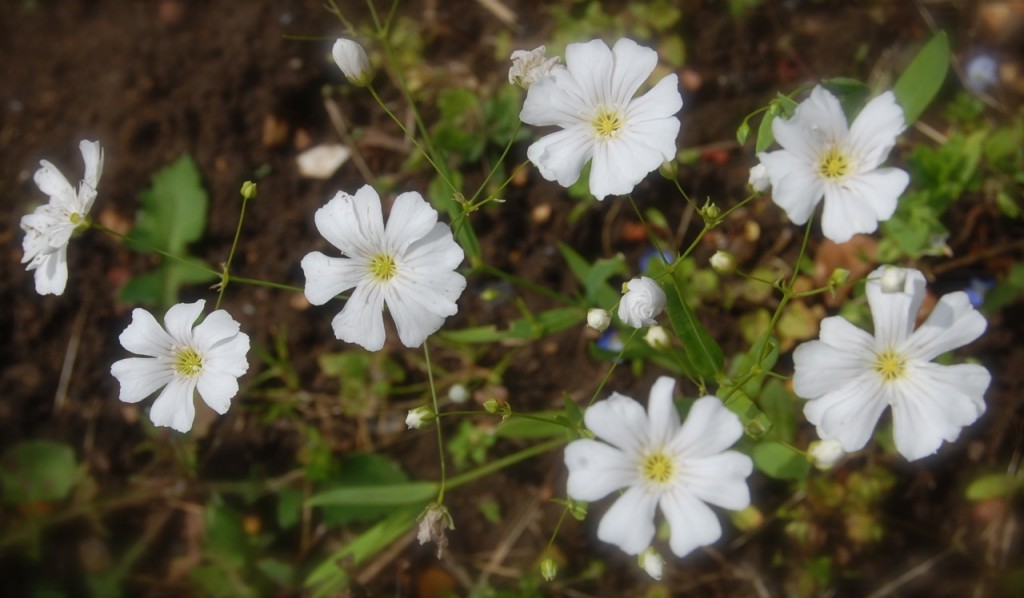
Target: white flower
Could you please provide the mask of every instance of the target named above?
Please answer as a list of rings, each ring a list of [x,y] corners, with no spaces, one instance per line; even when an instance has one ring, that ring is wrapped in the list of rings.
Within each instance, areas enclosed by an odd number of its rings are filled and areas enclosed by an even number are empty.
[[[990,55],[986,54],[980,54],[969,60],[965,66],[965,83],[971,90],[977,93],[984,93],[989,89],[999,83],[999,65],[996,59]]]
[[[712,268],[717,272],[721,274],[729,274],[734,273],[737,267],[737,262],[734,255],[725,251],[719,250],[709,258],[709,262]]]
[[[432,409],[426,406],[421,406],[416,408],[409,410],[405,421],[408,429],[421,429],[426,427],[429,423],[434,421],[436,417]]]
[[[619,304],[618,311],[619,318],[626,324],[634,328],[639,328],[657,323],[655,319],[663,310],[667,299],[665,294],[655,281],[648,277],[639,277],[631,280],[624,285],[624,294]]]
[[[343,38],[339,38],[333,46],[332,51],[333,58],[338,67],[352,84],[363,87],[370,83],[373,73],[368,57],[362,46],[355,41]]]
[[[358,344],[371,351],[382,349],[385,337],[382,307],[387,306],[396,325],[401,342],[408,347],[417,347],[442,326],[446,318],[457,313],[456,301],[466,286],[466,279],[455,270],[465,257],[463,251],[454,240],[448,225],[437,221],[438,213],[416,192],[402,193],[395,199],[386,228],[383,221],[380,198],[373,188],[366,184],[353,195],[340,192],[314,215],[320,233],[347,257],[331,258],[318,251],[307,254],[301,263],[306,279],[305,296],[313,305],[322,305],[339,294],[354,289],[341,312],[333,320],[333,328],[337,339]]]
[[[750,169],[748,183],[752,190],[759,193],[767,190],[772,183],[767,170],[763,164],[759,163]]]
[[[599,332],[602,332],[606,330],[610,324],[611,320],[609,313],[606,310],[598,308],[592,308],[588,310],[587,317],[587,325],[591,328]]]
[[[808,449],[808,454],[815,467],[822,470],[828,470],[835,466],[845,453],[841,444],[837,441],[833,439],[824,439],[826,440],[815,441],[811,443]]]
[[[239,331],[240,325],[224,310],[214,311],[193,328],[205,305],[205,301],[201,300],[194,303],[175,305],[168,310],[164,318],[165,330],[147,310],[137,308],[133,311],[131,323],[119,337],[122,346],[129,351],[147,357],[133,357],[114,362],[110,372],[120,383],[120,401],[136,403],[162,388],[151,409],[150,416],[156,426],[168,426],[180,432],[191,430],[195,414],[194,391],[198,390],[203,401],[219,414],[225,413],[239,389],[237,379],[248,370],[247,354],[250,344],[249,337]]]
[[[983,397],[992,377],[981,365],[967,364],[945,366],[930,362],[938,356],[973,341],[983,333],[988,323],[971,305],[967,294],[958,291],[942,296],[926,321],[914,331],[915,318],[926,295],[924,276],[917,270],[906,270],[903,291],[885,293],[880,282],[889,267],[884,265],[869,276],[866,291],[874,323],[874,337],[840,317],[829,317],[821,322],[820,340],[804,343],[794,351],[794,389],[797,395],[809,399],[804,408],[807,419],[816,426],[820,438],[837,440],[845,451],[852,452],[864,447],[884,409],[891,405],[895,448],[910,461],[935,453],[944,440],[951,443],[958,437],[961,428],[974,422],[986,410]]]
[[[637,555],[649,547],[655,535],[655,510],[659,507],[671,527],[670,548],[680,558],[698,547],[715,542],[721,535],[721,525],[707,503],[734,510],[744,509],[751,501],[745,480],[752,470],[752,459],[738,452],[726,450],[742,436],[743,428],[738,417],[713,396],[702,397],[693,404],[686,421],[682,426],[672,399],[674,380],[661,376],[651,389],[648,412],[635,400],[617,393],[587,409],[584,416],[585,425],[603,442],[588,439],[574,440],[565,449],[565,462],[569,471],[567,493],[573,500],[593,502],[626,487],[602,518],[597,533],[599,539],[616,545],[628,554]]]
[[[546,57],[546,46],[540,46],[531,51],[517,50],[511,54],[512,66],[509,71],[509,83],[528,89],[536,82],[550,75],[551,71],[558,66],[560,61],[560,57]]]
[[[891,91],[881,94],[868,102],[849,128],[838,99],[818,85],[813,89],[809,98],[800,103],[791,119],[776,118],[772,123],[773,134],[783,149],[758,155],[773,186],[773,201],[781,207],[795,224],[805,224],[823,196],[822,230],[825,236],[837,243],[847,242],[854,234],[875,232],[879,221],[888,220],[895,211],[898,199],[909,183],[908,173],[895,168],[879,168],[895,144],[895,138],[905,127],[903,112]]]
[[[638,558],[638,564],[651,578],[657,581],[662,579],[665,561],[657,551],[653,547],[649,547],[640,554]]]
[[[33,178],[41,191],[50,197],[49,201],[21,219],[21,228],[25,233],[22,263],[28,263],[26,271],[34,271],[36,292],[42,295],[51,294],[60,295],[64,292],[68,278],[67,261],[67,247],[74,232],[87,225],[87,216],[97,195],[97,186],[103,169],[103,152],[98,142],[82,140],[79,145],[85,165],[84,177],[80,183],[77,192],[58,169],[48,161],[42,160]]]
[[[566,48],[566,68],[554,68],[550,74],[530,87],[520,117],[523,122],[538,126],[557,126],[564,129],[541,138],[528,148],[528,157],[539,169],[543,177],[567,187],[576,182],[585,164],[592,159],[589,183],[590,192],[599,200],[609,195],[628,194],[649,173],[675,157],[679,120],[674,116],[683,106],[675,74],[664,77],[646,94],[638,98],[632,97],[657,65],[657,53],[628,39],[620,39],[611,50],[602,40],[570,44]]]
[[[662,326],[654,325],[649,328],[644,337],[646,343],[654,349],[663,349],[669,347],[671,343],[671,341],[666,331]]]

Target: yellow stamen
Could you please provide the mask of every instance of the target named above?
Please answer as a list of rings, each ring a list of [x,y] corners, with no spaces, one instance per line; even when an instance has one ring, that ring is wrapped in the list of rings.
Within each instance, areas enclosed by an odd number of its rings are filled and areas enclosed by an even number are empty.
[[[384,254],[378,254],[371,259],[370,264],[370,271],[373,277],[379,281],[385,282],[394,277],[397,272],[397,267],[395,261],[390,255]]]
[[[599,137],[609,139],[617,137],[620,133],[624,123],[622,118],[618,112],[604,108],[602,108],[595,117],[591,123]]]
[[[832,146],[822,157],[819,166],[819,174],[826,178],[833,179],[840,179],[844,177],[849,173],[850,167],[850,162],[847,156],[836,147]]]
[[[904,357],[890,349],[878,354],[874,366],[876,371],[882,376],[883,380],[890,382],[903,377],[906,367],[906,361]]]
[[[642,468],[642,475],[649,481],[661,484],[666,483],[673,479],[676,472],[676,467],[674,462],[663,452],[658,452],[645,458]]]
[[[175,370],[181,375],[187,377],[193,377],[199,375],[203,369],[203,361],[202,357],[196,350],[186,347],[177,351],[174,364]]]

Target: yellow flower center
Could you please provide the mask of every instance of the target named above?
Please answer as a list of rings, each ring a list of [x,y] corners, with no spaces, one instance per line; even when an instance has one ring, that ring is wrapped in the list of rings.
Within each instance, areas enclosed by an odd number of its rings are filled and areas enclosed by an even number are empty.
[[[644,461],[642,467],[642,474],[646,480],[660,484],[664,484],[672,480],[676,472],[676,464],[663,452],[659,452],[648,456]]]
[[[199,375],[203,369],[203,357],[194,349],[187,347],[178,350],[175,355],[174,367],[177,373],[186,377],[193,377]]]
[[[850,162],[847,156],[836,147],[832,146],[822,157],[819,166],[819,172],[823,177],[834,180],[843,178],[850,172]]]
[[[618,112],[602,107],[591,123],[595,130],[598,136],[604,139],[611,139],[617,137],[620,133],[624,123],[621,116]]]
[[[373,277],[379,281],[385,282],[394,277],[397,272],[397,267],[395,261],[390,255],[384,254],[378,254],[371,259],[370,264],[370,271]]]
[[[906,362],[905,358],[891,349],[889,349],[878,354],[874,365],[875,369],[882,377],[887,382],[894,381],[904,376],[906,368]]]

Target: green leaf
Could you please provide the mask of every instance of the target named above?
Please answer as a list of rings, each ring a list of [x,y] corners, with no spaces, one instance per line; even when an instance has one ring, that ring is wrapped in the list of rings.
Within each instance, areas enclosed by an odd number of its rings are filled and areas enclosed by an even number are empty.
[[[536,340],[551,334],[557,333],[582,323],[586,317],[585,311],[578,307],[567,307],[549,310],[528,318],[524,317],[513,321],[507,330],[498,330],[496,325],[481,326],[451,331],[443,331],[438,333],[439,337],[451,342],[460,343],[487,343],[514,340]]]
[[[797,416],[800,409],[800,404],[795,397],[785,386],[781,381],[772,379],[765,387],[760,400],[761,407],[771,422],[775,433],[773,436],[785,442],[792,442],[795,435]]]
[[[810,471],[810,464],[802,453],[786,445],[772,441],[764,441],[753,447],[752,458],[756,467],[767,475],[774,478],[788,480],[804,479]]]
[[[495,436],[504,438],[533,439],[556,437],[566,434],[567,427],[554,421],[562,413],[554,411],[532,413],[530,415],[547,419],[553,421],[549,422],[515,416],[515,414],[501,422],[495,431]]]
[[[716,379],[724,364],[724,358],[721,348],[711,336],[681,295],[681,291],[675,279],[662,281],[661,286],[667,297],[666,310],[673,328],[683,347],[680,357],[685,368],[692,373],[693,377],[705,386]]]
[[[398,484],[389,484],[377,486],[356,486],[339,488],[318,493],[311,497],[307,502],[307,506],[394,506],[418,503],[424,503],[435,497],[439,489],[435,482],[409,482]]]
[[[978,501],[1009,497],[1016,492],[1024,488],[1024,479],[1006,474],[990,474],[978,478],[971,482],[966,490],[966,496],[969,500]]]
[[[751,401],[749,397],[740,390],[736,390],[731,392],[724,404],[731,411],[738,415],[744,427],[744,431],[747,436],[756,440],[763,438],[774,427],[770,419]]]
[[[943,84],[949,67],[950,50],[947,35],[943,32],[938,32],[919,52],[894,85],[893,90],[897,101],[903,109],[906,126],[910,125],[916,121],[933,99]]]
[[[73,449],[68,445],[42,440],[36,440],[16,444],[5,451],[0,468],[0,482],[3,488],[3,500],[8,503],[22,504],[40,501],[58,501],[67,497],[79,480],[76,461]]]

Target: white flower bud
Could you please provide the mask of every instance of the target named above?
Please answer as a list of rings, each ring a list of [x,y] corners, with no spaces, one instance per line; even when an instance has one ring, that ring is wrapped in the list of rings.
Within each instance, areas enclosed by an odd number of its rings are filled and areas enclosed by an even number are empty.
[[[712,268],[717,272],[721,274],[730,274],[734,272],[737,266],[736,259],[731,253],[719,250],[708,260]]]
[[[606,310],[598,308],[591,308],[587,314],[587,325],[591,328],[599,332],[603,332],[609,327],[611,319],[609,314]]]
[[[671,343],[670,339],[665,329],[660,326],[656,325],[649,328],[644,338],[648,345],[655,349],[661,349],[668,348]]]
[[[901,293],[905,290],[907,275],[907,270],[902,268],[889,266],[885,268],[880,280],[880,286],[883,293]]]
[[[767,170],[763,164],[759,163],[750,169],[748,184],[755,192],[764,192],[771,186],[771,182]]]
[[[349,81],[356,86],[365,87],[370,83],[373,73],[367,54],[360,44],[349,39],[339,38],[335,43],[332,50],[333,58],[340,69]]]
[[[638,564],[649,576],[655,580],[661,580],[663,575],[663,568],[665,561],[658,552],[651,547],[649,547],[638,556]]]
[[[449,388],[448,397],[451,402],[458,404],[463,404],[469,399],[469,393],[466,387],[462,384],[454,384]]]
[[[845,454],[841,444],[837,440],[831,439],[824,439],[824,440],[812,442],[808,449],[808,454],[814,466],[821,470],[830,470]]]
[[[421,406],[414,409],[409,410],[405,422],[409,429],[420,429],[424,428],[435,419],[435,415],[429,407],[425,406]]]
[[[520,50],[512,52],[511,59],[513,64],[509,71],[509,83],[527,89],[536,82],[550,75],[551,71],[561,62],[559,57],[547,58],[545,45],[530,51]]]
[[[557,575],[558,567],[554,560],[550,558],[546,558],[541,562],[540,569],[542,576],[546,581],[553,581]]]
[[[655,281],[648,277],[640,277],[631,280],[623,286],[624,294],[619,304],[618,313],[619,318],[627,325],[636,328],[656,324],[655,318],[663,311],[667,299],[665,294]]]

